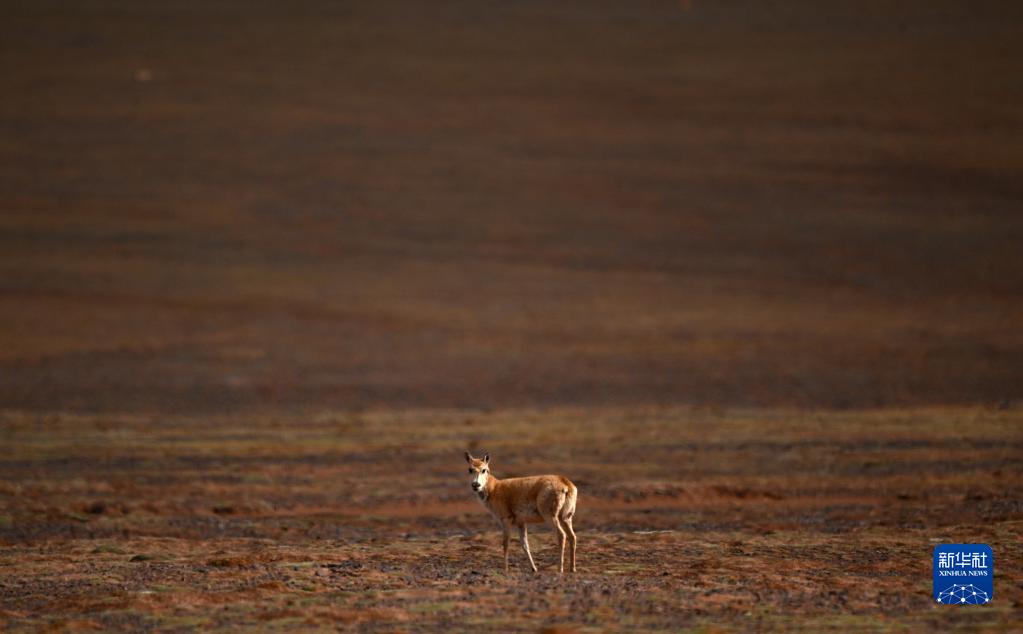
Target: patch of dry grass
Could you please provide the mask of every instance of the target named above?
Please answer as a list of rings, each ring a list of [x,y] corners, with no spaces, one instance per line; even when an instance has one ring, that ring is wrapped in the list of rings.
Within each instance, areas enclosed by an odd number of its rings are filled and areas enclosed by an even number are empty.
[[[45,415],[5,412],[0,424],[13,449],[1,463],[0,511],[5,625],[15,628],[66,627],[360,627],[387,629],[444,629],[456,622],[497,630],[552,626],[584,631],[612,626],[644,630],[707,626],[845,628],[872,621],[881,628],[1007,627],[1019,618],[1020,469],[1023,447],[1017,410],[939,409],[875,412],[711,411],[687,408],[572,408],[489,412],[446,410],[322,414],[299,422],[274,418],[204,419]],[[499,570],[499,534],[468,494],[458,449],[475,445],[490,450],[497,475],[562,470],[579,483],[580,574],[561,578],[552,573],[555,539],[541,526],[530,534],[542,574],[528,575],[514,556],[512,573]],[[974,612],[935,609],[929,600],[930,550],[936,542],[989,542],[998,556],[995,605]]]

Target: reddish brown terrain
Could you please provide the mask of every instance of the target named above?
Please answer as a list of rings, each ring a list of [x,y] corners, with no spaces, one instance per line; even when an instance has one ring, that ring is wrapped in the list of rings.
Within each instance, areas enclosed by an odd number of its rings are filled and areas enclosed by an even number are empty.
[[[298,419],[253,416],[200,418],[7,414],[2,421],[18,453],[2,460],[0,589],[6,626],[182,630],[194,627],[362,627],[389,631],[433,629],[676,630],[682,628],[884,629],[922,631],[957,627],[1003,631],[1020,625],[1023,592],[1022,413],[950,408],[834,414],[648,407],[586,408],[478,412],[443,410],[322,414]],[[554,470],[569,472],[581,490],[578,511],[579,573],[558,576],[553,529],[537,526],[530,534],[540,573],[532,574],[520,550],[513,550],[511,573],[503,573],[499,529],[472,497],[459,446],[476,448],[486,438],[496,474],[510,476]],[[931,600],[931,548],[942,542],[988,543],[996,554],[995,601],[983,607],[936,606]]]
[[[488,2],[41,2],[0,6],[0,629],[184,630],[206,628],[537,631],[774,629],[837,630],[1023,629],[1023,5],[1012,2]],[[500,532],[471,496],[461,454],[465,448],[490,451],[498,477],[559,471],[579,484],[579,574],[555,575],[552,529],[531,532],[540,574],[527,574],[518,550],[510,574],[500,570]],[[995,601],[952,610],[930,600],[930,551],[941,542],[987,542],[996,555]]]

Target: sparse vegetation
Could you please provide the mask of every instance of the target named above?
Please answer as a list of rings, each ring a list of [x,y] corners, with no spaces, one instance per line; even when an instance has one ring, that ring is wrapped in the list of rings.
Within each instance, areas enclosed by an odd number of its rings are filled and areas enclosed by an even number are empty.
[[[149,427],[134,417],[76,416],[65,426],[56,414],[45,427],[26,424],[38,414],[6,412],[0,426],[17,447],[47,446],[45,453],[0,463],[0,512],[13,520],[0,526],[3,623],[10,628],[90,623],[102,628],[242,627],[268,623],[278,626],[440,630],[456,621],[494,630],[548,627],[581,632],[612,627],[653,631],[729,624],[740,627],[923,630],[950,626],[1000,630],[1018,622],[1023,554],[1019,537],[1023,521],[1023,415],[1018,410],[936,409],[836,413],[655,407],[477,411],[362,412],[361,425],[329,440],[329,421],[280,426],[278,418],[161,418],[161,440],[145,445]],[[549,570],[558,557],[553,536],[539,531],[531,539],[540,574],[531,574],[521,552],[513,552],[511,573],[500,572],[500,536],[479,509],[459,467],[460,447],[482,431],[509,466],[570,461],[584,501],[575,525],[582,545],[579,574],[560,577]],[[988,609],[956,612],[933,607],[929,597],[930,549],[938,541],[983,540],[998,552],[996,602]],[[79,508],[101,488],[109,505],[129,512],[68,521],[65,509]],[[414,467],[417,487],[411,492],[394,479],[391,456]],[[248,474],[266,474],[266,484],[223,477],[243,465]],[[146,470],[118,459],[146,447]],[[110,441],[85,449],[80,440],[108,432]],[[552,443],[584,427],[587,431],[570,445]],[[227,502],[240,510],[218,515],[213,507]]]
[[[1023,2],[910,0],[895,2],[558,0],[335,2],[23,0],[0,5],[0,631],[219,629],[530,632],[783,630],[1020,631],[1023,594]],[[503,573],[498,532],[472,498],[460,460],[463,450],[496,452],[499,477],[563,471],[579,488],[579,574],[553,575],[554,541],[548,529],[531,534],[540,574],[528,573],[517,550]],[[953,610],[929,601],[930,550],[944,541],[986,541],[996,552],[995,601],[982,609]]]

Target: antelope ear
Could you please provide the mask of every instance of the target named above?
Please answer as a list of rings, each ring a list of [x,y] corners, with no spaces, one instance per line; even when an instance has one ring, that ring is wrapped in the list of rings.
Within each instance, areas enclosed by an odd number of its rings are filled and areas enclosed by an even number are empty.
[[[489,464],[490,459],[489,454],[488,452],[484,457],[483,460],[485,463]]]
[[[468,451],[465,451],[464,455],[467,462],[471,464],[471,463],[473,459],[471,455]]]

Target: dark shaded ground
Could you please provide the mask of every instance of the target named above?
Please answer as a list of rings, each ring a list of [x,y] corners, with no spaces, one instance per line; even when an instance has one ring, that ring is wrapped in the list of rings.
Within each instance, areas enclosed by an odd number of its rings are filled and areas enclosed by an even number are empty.
[[[792,3],[700,2],[473,2],[448,3],[152,4],[133,2],[5,3],[0,51],[0,193],[0,402],[10,407],[163,413],[358,407],[662,403],[834,407],[996,403],[1020,398],[1023,245],[1023,5],[1014,2]]]
[[[80,417],[5,414],[0,424],[18,454],[0,459],[0,627],[37,629],[42,626],[179,629],[196,627],[359,628],[387,631],[447,630],[453,627],[487,630],[671,630],[715,625],[739,628],[925,631],[965,628],[1004,631],[1020,626],[1022,613],[1023,437],[1019,412],[950,409],[826,414],[645,408],[587,410],[433,411],[322,415],[315,419]],[[502,477],[548,470],[568,472],[579,485],[579,574],[557,577],[552,529],[538,526],[530,532],[540,574],[527,573],[523,555],[515,550],[509,575],[501,571],[499,530],[473,499],[457,447],[473,446],[486,437],[496,473]],[[937,606],[930,598],[931,550],[937,542],[988,542],[996,554],[995,601],[984,607]]]

